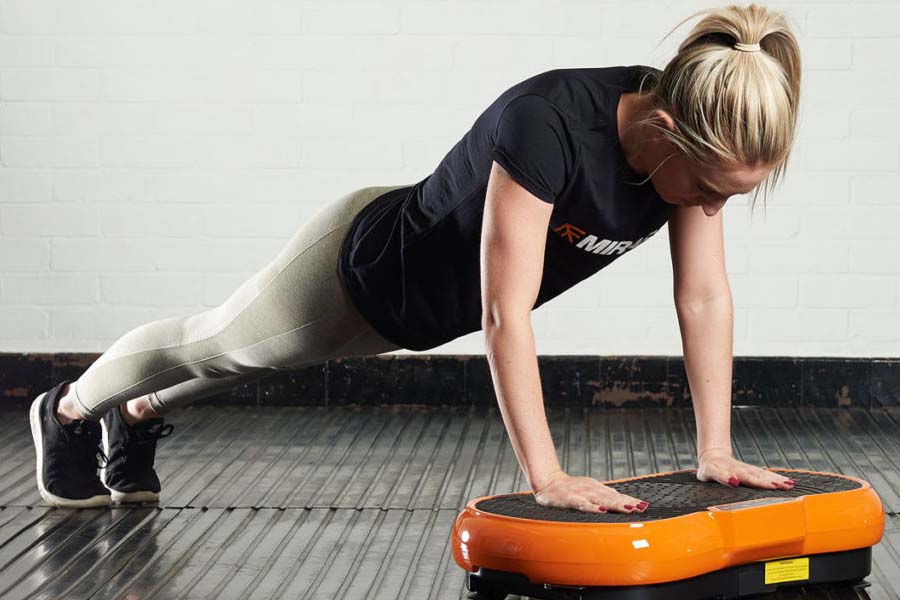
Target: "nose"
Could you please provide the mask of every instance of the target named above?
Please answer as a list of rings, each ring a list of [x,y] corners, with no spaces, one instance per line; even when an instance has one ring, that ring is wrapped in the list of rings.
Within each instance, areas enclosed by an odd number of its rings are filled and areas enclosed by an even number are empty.
[[[721,199],[708,202],[704,202],[702,205],[704,213],[709,217],[715,216],[721,209],[725,203],[727,199]]]

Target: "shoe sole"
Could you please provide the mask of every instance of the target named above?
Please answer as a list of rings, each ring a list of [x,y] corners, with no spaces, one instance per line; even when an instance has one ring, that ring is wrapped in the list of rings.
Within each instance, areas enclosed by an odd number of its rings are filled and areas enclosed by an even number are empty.
[[[31,430],[36,452],[36,480],[40,495],[46,503],[52,506],[63,508],[88,508],[106,506],[112,503],[109,495],[99,495],[83,499],[69,499],[54,495],[46,489],[42,471],[42,460],[43,456],[41,422],[40,415],[40,405],[46,394],[45,392],[37,396],[32,403],[29,414]]]
[[[158,502],[159,498],[159,494],[151,491],[121,492],[110,487],[106,482],[106,465],[100,468],[100,479],[103,484],[111,493],[112,502],[121,503],[149,503]],[[105,419],[101,419],[101,435],[104,454],[108,457],[109,453],[108,433]]]

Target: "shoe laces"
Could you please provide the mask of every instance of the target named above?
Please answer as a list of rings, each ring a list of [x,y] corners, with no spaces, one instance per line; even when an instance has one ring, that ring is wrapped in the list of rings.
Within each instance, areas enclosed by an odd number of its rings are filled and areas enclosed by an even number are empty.
[[[137,423],[130,428],[121,444],[122,448],[123,462],[142,465],[149,469],[155,456],[156,444],[158,440],[169,436],[175,427],[171,424],[149,423]]]

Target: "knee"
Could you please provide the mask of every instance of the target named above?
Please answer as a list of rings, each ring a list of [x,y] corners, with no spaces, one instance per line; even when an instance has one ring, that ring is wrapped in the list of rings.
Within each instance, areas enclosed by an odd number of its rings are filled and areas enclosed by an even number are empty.
[[[194,368],[194,376],[199,378],[212,379],[222,379],[240,376],[249,376],[256,373],[269,372],[277,367],[273,366],[256,364],[255,362],[249,362],[228,354],[224,354],[216,357],[195,363]]]

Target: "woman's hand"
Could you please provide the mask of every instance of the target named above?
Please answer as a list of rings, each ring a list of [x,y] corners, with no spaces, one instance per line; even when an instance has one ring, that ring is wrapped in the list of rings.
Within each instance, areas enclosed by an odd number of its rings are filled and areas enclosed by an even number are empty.
[[[648,504],[634,497],[622,494],[610,487],[604,485],[594,478],[583,476],[570,476],[561,470],[543,482],[539,489],[534,490],[535,501],[540,505],[567,508],[573,508],[584,512],[601,513],[609,511],[626,513],[637,512],[641,513],[645,512]]]
[[[794,487],[795,481],[771,471],[736,460],[729,451],[717,450],[702,451],[698,462],[697,479],[701,481],[716,481],[723,484],[737,487],[742,484],[749,487],[786,490]]]

